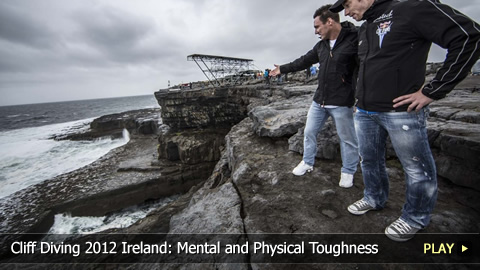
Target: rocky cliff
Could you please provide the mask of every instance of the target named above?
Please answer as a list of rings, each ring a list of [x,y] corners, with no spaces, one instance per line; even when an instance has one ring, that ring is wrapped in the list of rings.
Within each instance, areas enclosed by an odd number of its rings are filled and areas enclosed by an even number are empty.
[[[352,189],[343,189],[338,186],[341,165],[338,141],[333,123],[329,121],[319,136],[318,160],[313,172],[303,177],[295,177],[291,172],[301,159],[303,131],[306,116],[316,85],[291,84],[269,87],[258,85],[219,90],[172,91],[164,90],[156,94],[162,107],[162,120],[171,126],[160,131],[158,139],[139,136],[138,140],[150,140],[140,151],[135,142],[114,151],[101,160],[83,169],[55,179],[37,187],[15,194],[7,200],[0,201],[0,205],[7,218],[2,220],[3,229],[9,232],[32,231],[32,224],[49,225],[44,216],[61,210],[89,208],[83,206],[102,198],[104,202],[117,196],[115,202],[123,202],[121,198],[135,198],[135,202],[150,197],[164,197],[166,188],[176,187],[185,194],[175,201],[158,209],[129,228],[119,229],[115,233],[221,234],[225,233],[241,235],[245,241],[263,233],[301,234],[348,233],[383,233],[384,228],[399,216],[403,204],[405,187],[403,171],[393,151],[389,151],[388,172],[390,179],[390,198],[386,208],[363,216],[353,216],[346,211],[346,207],[362,197],[363,185],[360,170],[355,176]],[[479,116],[480,94],[477,89],[478,79],[470,77],[447,98],[432,105],[429,127],[429,138],[437,164],[439,176],[439,196],[431,223],[424,233],[470,233],[480,231],[479,172],[480,153]],[[163,269],[413,269],[392,265],[287,265],[259,264],[253,254],[243,254],[243,264],[222,264],[222,258],[214,258],[200,265],[186,263],[162,265]],[[131,260],[133,265],[123,267],[131,269],[157,269],[158,265],[137,264],[145,261],[161,263],[161,257],[145,256]],[[449,269],[449,266],[435,265],[421,269]],[[20,213],[15,208],[20,206],[26,212]],[[197,169],[202,175],[194,174]]]
[[[245,235],[246,239],[252,238],[259,233],[279,233],[290,234],[321,233],[383,233],[384,228],[399,216],[404,202],[404,174],[391,146],[388,159],[388,172],[391,182],[389,203],[385,209],[361,217],[353,216],[346,211],[347,206],[363,196],[362,176],[359,171],[355,176],[355,186],[349,190],[338,187],[341,166],[338,141],[333,123],[329,121],[319,136],[318,160],[313,173],[297,178],[290,172],[301,159],[303,132],[303,126],[315,86],[288,86],[274,89],[267,97],[268,104],[250,107],[249,116],[233,127],[224,139],[226,144],[221,158],[210,177],[205,183],[191,191],[189,201],[183,201],[173,205],[180,206],[169,220],[163,219],[165,209],[159,211],[128,229],[127,232],[149,232],[153,224],[164,224],[160,227],[171,233],[231,233]],[[423,232],[430,233],[466,233],[479,231],[480,208],[477,164],[480,160],[478,132],[480,128],[477,121],[480,95],[477,89],[478,81],[471,76],[444,100],[433,105],[429,126],[429,139],[434,152],[439,174],[439,197],[430,226]],[[292,265],[270,265],[252,263],[245,265],[224,265],[213,260],[204,266],[185,265],[165,266],[165,269],[292,269]],[[335,265],[309,265],[298,269],[370,269],[375,266],[341,266]],[[378,269],[403,269],[398,266],[380,265]],[[244,260],[249,261],[253,255],[249,253]],[[443,267],[435,265],[431,269],[438,269]],[[153,269],[148,266],[141,269]]]

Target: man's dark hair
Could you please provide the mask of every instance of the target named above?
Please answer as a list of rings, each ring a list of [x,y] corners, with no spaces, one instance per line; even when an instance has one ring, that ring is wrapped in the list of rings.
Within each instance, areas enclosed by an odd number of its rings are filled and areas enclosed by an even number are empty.
[[[328,18],[332,18],[335,22],[340,23],[340,17],[338,13],[334,13],[329,10],[329,8],[333,5],[325,5],[316,10],[313,16],[314,20],[317,17],[319,17],[320,21],[325,24],[327,22]]]

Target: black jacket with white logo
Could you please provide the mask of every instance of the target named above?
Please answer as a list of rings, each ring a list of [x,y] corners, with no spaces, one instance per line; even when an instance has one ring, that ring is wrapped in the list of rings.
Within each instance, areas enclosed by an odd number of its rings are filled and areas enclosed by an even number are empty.
[[[424,95],[436,100],[445,97],[460,81],[464,79],[479,57],[480,51],[480,26],[463,14],[436,0],[377,0],[371,8],[365,13],[363,19],[367,21],[360,27],[358,52],[360,61],[359,77],[356,97],[358,101],[357,106],[362,109],[370,111],[384,112],[393,111],[393,100],[398,97],[416,92],[421,89],[425,82],[426,62],[432,41],[449,51],[443,66],[438,72],[433,80],[425,85],[422,91]],[[394,110],[396,111],[407,111],[408,104]]]
[[[356,80],[356,73],[358,70],[358,58],[357,54],[358,34],[357,29],[351,22],[343,22],[341,31],[332,50],[330,47],[329,40],[323,40],[318,42],[307,54],[288,64],[280,66],[280,71],[284,74],[307,69],[314,64],[319,63],[318,83],[318,87],[314,96],[314,101],[319,104],[326,105],[346,106],[350,107],[354,105],[354,84]]]

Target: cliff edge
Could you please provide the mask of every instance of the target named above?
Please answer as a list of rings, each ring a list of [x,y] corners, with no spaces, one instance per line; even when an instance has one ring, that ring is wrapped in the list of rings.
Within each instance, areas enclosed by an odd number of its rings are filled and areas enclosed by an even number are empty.
[[[168,123],[170,128],[158,133],[156,138],[140,136],[132,142],[145,140],[149,143],[133,143],[113,151],[107,156],[84,169],[57,178],[42,185],[33,195],[23,191],[0,203],[0,207],[14,213],[17,205],[29,206],[33,198],[37,201],[43,200],[38,190],[46,194],[67,190],[68,200],[49,195],[56,203],[50,202],[21,215],[15,220],[3,220],[2,224],[19,233],[33,229],[20,223],[21,219],[38,220],[40,214],[34,212],[68,210],[72,205],[85,210],[82,203],[96,198],[107,202],[111,196],[119,196],[117,201],[123,202],[124,195],[138,203],[138,193],[144,199],[159,197],[172,182],[178,184],[178,190],[185,193],[175,201],[156,210],[130,227],[107,232],[128,234],[149,233],[182,234],[240,234],[245,240],[252,239],[259,234],[383,234],[384,228],[399,216],[403,205],[405,185],[403,172],[393,150],[389,150],[387,163],[391,190],[387,207],[381,211],[373,211],[363,216],[354,216],[347,212],[346,207],[363,196],[363,183],[360,168],[356,174],[353,188],[345,189],[338,187],[341,165],[338,141],[333,123],[329,121],[319,136],[317,161],[313,172],[302,177],[295,177],[291,172],[301,159],[304,123],[316,86],[297,84],[275,86],[243,86],[218,90],[169,91],[163,90],[155,94],[162,108],[163,123]],[[429,139],[437,165],[439,177],[439,195],[430,225],[421,233],[478,233],[480,229],[480,185],[480,132],[480,97],[478,76],[468,78],[445,99],[434,103],[431,107],[430,121],[428,125]],[[185,263],[162,265],[162,269],[293,269],[291,265],[257,264],[254,254],[243,254],[242,264],[224,264],[219,257],[199,265]],[[329,264],[325,265],[297,265],[294,269],[413,269],[392,265],[350,265]],[[161,258],[153,255],[135,259],[126,269],[158,269],[156,264],[142,264],[143,261],[162,263]],[[421,269],[449,269],[448,265],[436,264],[430,268],[426,265]],[[129,165],[132,161],[149,166]],[[132,192],[132,183],[140,187]],[[139,150],[149,153],[147,159]],[[199,176],[194,172],[203,167]],[[440,258],[433,263],[445,263]],[[86,191],[87,197],[77,194]]]

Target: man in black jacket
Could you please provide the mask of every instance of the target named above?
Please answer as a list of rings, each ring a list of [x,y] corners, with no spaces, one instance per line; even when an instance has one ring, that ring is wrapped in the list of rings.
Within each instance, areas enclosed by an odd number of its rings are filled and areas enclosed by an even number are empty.
[[[339,15],[328,10],[332,5],[327,5],[317,9],[313,17],[315,32],[322,40],[315,45],[313,49],[303,56],[288,64],[280,66],[276,65],[271,75],[274,76],[307,69],[314,64],[319,63],[318,86],[308,113],[304,136],[304,150],[302,162],[293,170],[293,174],[300,176],[313,170],[317,148],[317,136],[327,119],[332,115],[340,140],[341,154],[343,163],[339,185],[345,188],[350,188],[353,184],[353,176],[356,171],[359,160],[356,134],[354,129],[353,116],[355,71],[358,65],[357,52],[358,37],[356,28],[349,22],[340,23]]]
[[[353,17],[357,21],[366,20],[359,30],[359,46],[358,50],[360,65],[356,96],[357,100],[357,112],[355,116],[355,124],[359,145],[365,189],[363,198],[348,207],[348,211],[356,215],[362,215],[369,211],[383,208],[388,198],[389,186],[385,163],[385,144],[388,135],[396,153],[402,164],[406,178],[406,198],[401,217],[385,228],[385,234],[394,241],[406,241],[412,238],[417,231],[427,226],[437,198],[437,177],[435,164],[429,145],[426,127],[428,105],[435,100],[445,97],[459,82],[465,78],[480,54],[480,26],[466,16],[437,0],[339,0],[331,7],[330,11],[339,12],[345,8],[345,15]],[[425,84],[426,61],[432,42],[448,49],[448,54],[443,66],[432,81]]]

